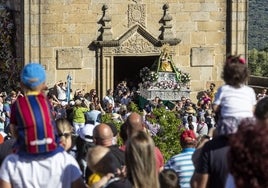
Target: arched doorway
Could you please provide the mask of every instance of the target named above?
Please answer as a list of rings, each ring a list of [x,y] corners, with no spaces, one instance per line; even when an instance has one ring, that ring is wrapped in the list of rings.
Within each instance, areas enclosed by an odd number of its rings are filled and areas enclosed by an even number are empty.
[[[114,59],[114,88],[116,88],[117,84],[124,80],[128,82],[128,86],[131,90],[134,87],[138,88],[138,84],[142,81],[141,80],[139,76],[139,71],[144,67],[149,67],[149,68],[158,60],[159,56],[115,56]]]

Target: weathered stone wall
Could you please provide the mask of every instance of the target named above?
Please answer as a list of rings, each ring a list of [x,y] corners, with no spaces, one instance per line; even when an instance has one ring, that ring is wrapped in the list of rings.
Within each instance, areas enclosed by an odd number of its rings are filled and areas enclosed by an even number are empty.
[[[195,100],[196,93],[201,90],[208,88],[209,82],[214,82],[218,85],[222,84],[221,76],[222,66],[226,53],[226,35],[227,0],[127,0],[74,0],[44,0],[40,1],[34,0],[24,0],[24,64],[34,60],[40,62],[46,67],[48,74],[48,83],[51,87],[57,80],[66,80],[67,74],[71,75],[73,79],[73,89],[78,88],[84,88],[88,90],[96,87],[97,68],[96,55],[95,51],[88,50],[89,44],[100,36],[99,30],[101,26],[98,22],[103,16],[102,8],[105,3],[108,8],[105,13],[111,18],[110,26],[111,28],[112,39],[117,39],[125,33],[130,28],[131,24],[137,23],[146,29],[150,34],[156,38],[160,37],[161,19],[163,16],[163,7],[166,2],[169,6],[168,13],[172,18],[168,24],[171,25],[171,33],[175,37],[181,39],[180,43],[174,47],[174,53],[173,60],[176,66],[185,72],[189,72],[192,76],[191,87],[191,98]],[[231,52],[246,55],[247,48],[246,44],[247,32],[247,0],[232,1],[231,36]],[[134,4],[141,4],[141,10],[129,12],[129,7]],[[103,69],[106,71],[105,67],[99,67]]]

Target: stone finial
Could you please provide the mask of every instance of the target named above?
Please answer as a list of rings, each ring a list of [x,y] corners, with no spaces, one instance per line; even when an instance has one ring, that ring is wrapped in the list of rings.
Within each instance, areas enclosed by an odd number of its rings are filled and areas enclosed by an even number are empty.
[[[112,40],[111,23],[111,18],[108,14],[107,11],[108,13],[107,9],[108,11],[108,7],[105,3],[102,7],[103,15],[100,21],[98,22],[102,24],[101,31],[100,29],[101,33],[101,34],[99,38],[104,41],[107,40]]]
[[[163,5],[163,9],[164,13],[162,19],[161,18],[162,24],[163,24],[161,29],[162,31],[161,35],[160,36],[161,39],[164,40],[168,40],[173,38],[174,37],[172,31],[171,32],[172,27],[171,20],[172,22],[172,17],[168,12],[169,6],[167,3]]]

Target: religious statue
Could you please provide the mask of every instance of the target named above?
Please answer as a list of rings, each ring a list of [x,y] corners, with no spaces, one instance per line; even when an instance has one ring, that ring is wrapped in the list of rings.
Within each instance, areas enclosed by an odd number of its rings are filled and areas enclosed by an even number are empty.
[[[173,71],[172,59],[170,53],[169,45],[168,44],[164,44],[166,45],[163,45],[162,50],[160,57],[159,67],[159,71],[168,72],[173,72],[174,70]]]

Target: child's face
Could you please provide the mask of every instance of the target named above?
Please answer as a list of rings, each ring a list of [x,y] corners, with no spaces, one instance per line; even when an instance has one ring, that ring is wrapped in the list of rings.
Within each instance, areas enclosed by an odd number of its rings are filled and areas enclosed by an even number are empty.
[[[72,137],[71,133],[65,133],[64,135],[64,139],[62,139],[60,145],[61,143],[61,145],[65,150],[66,151],[70,149],[72,145]]]

